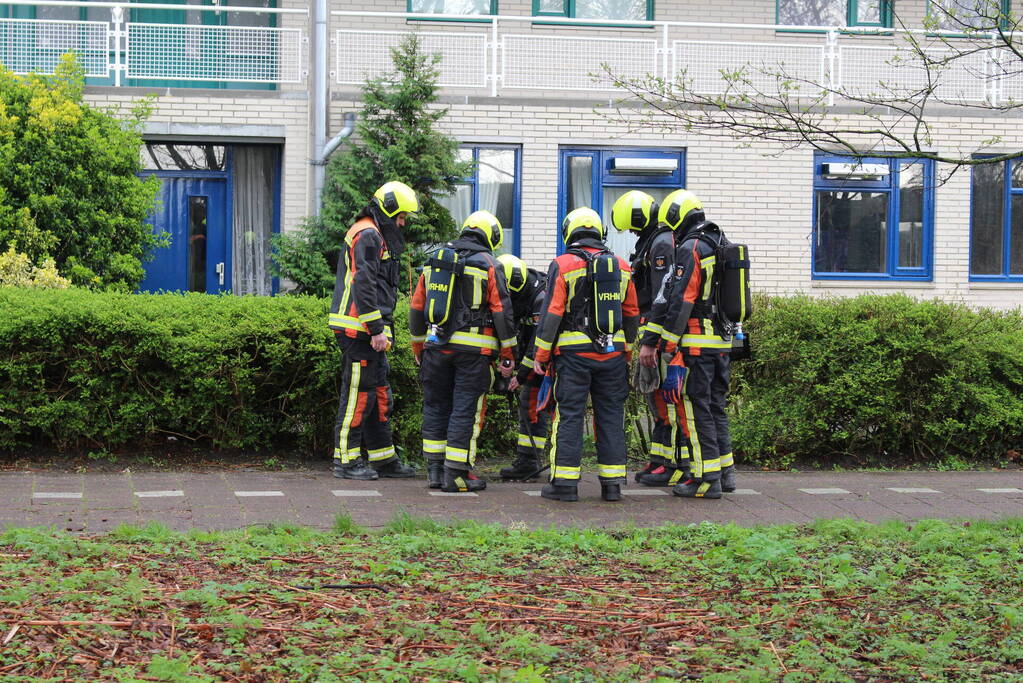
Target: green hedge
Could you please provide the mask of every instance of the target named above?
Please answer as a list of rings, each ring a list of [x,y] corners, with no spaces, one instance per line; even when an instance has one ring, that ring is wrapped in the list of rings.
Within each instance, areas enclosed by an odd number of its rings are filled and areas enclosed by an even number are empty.
[[[64,449],[108,449],[162,440],[169,435],[221,448],[298,449],[323,458],[330,452],[339,388],[340,354],[326,325],[329,301],[308,297],[223,297],[198,294],[122,295],[78,290],[52,291],[0,288],[0,450],[36,445]],[[421,397],[407,333],[406,306],[398,311],[396,352],[390,354],[395,402],[395,442],[413,459],[420,453]],[[507,410],[499,402],[491,412],[483,445],[487,452],[511,452],[513,427]]]
[[[785,466],[797,458],[824,463],[894,465],[918,463],[1000,462],[1010,449],[1023,450],[1023,318],[1019,312],[974,311],[962,305],[916,300],[902,295],[864,296],[848,299],[822,300],[805,297],[762,299],[750,328],[754,347],[754,361],[734,364],[733,434],[736,448],[750,462]]]
[[[203,295],[123,295],[76,290],[53,291],[0,288],[0,451],[35,446],[90,450],[142,445],[173,435],[220,448],[297,449],[322,458],[330,451],[341,358],[326,327],[327,300],[304,297],[219,297]],[[884,465],[1000,461],[1011,448],[1023,452],[1023,317],[1018,313],[977,312],[960,305],[918,301],[902,296],[865,296],[852,299],[762,298],[750,327],[755,360],[734,364],[732,409],[735,450],[742,463],[781,466],[799,462]],[[397,445],[413,460],[420,456],[421,392],[406,333],[406,306],[400,306],[395,326],[398,334],[391,379],[396,399],[394,425]],[[515,425],[506,403],[493,396],[480,453],[507,456],[514,450]],[[629,429],[631,455],[642,457],[637,430]]]

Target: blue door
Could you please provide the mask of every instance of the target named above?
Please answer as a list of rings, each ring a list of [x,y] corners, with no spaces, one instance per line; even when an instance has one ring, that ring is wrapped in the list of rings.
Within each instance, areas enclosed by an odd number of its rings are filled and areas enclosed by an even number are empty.
[[[230,290],[230,263],[228,257],[229,224],[227,206],[227,180],[223,178],[170,177],[161,175],[162,185],[161,205],[151,219],[155,233],[166,232],[170,237],[170,246],[155,250],[153,261],[148,264],[146,276],[141,286],[143,291],[191,291],[215,294]]]

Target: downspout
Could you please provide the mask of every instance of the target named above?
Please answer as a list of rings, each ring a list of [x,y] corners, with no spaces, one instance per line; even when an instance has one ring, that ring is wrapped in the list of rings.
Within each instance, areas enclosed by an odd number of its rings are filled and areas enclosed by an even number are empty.
[[[322,195],[325,184],[325,168],[331,154],[340,146],[343,141],[352,135],[355,130],[356,113],[347,111],[344,116],[344,126],[335,136],[324,145],[314,165],[315,216],[319,216],[322,206]]]
[[[320,216],[322,205],[322,194],[325,183],[325,166],[330,155],[342,142],[354,132],[355,113],[346,113],[344,117],[344,126],[335,137],[327,142],[327,119],[329,102],[328,81],[328,57],[330,50],[327,36],[328,0],[315,0],[313,10],[314,25],[312,47],[313,85],[313,113],[312,132],[314,151],[312,162],[313,170],[314,216]]]

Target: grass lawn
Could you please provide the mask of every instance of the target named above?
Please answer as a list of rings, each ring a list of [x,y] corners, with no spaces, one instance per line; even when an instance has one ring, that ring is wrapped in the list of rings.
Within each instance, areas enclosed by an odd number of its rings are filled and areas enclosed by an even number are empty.
[[[400,515],[381,533],[364,533],[343,516],[330,533],[283,525],[228,532],[179,534],[155,525],[84,538],[42,529],[12,529],[0,535],[0,681],[110,680],[115,681],[624,681],[691,678],[713,681],[1023,680],[1023,520],[963,523],[934,522],[871,524],[839,520],[803,527],[781,526],[750,529],[709,524],[606,532],[570,529],[528,531],[467,523],[448,526]]]

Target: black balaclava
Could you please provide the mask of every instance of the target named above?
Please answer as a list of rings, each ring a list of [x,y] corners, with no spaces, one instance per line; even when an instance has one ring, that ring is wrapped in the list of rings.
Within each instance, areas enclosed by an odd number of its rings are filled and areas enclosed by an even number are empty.
[[[375,202],[370,202],[367,208],[372,218],[381,232],[383,236],[388,249],[396,259],[400,257],[406,249],[406,241],[405,236],[394,218],[387,217]]]

